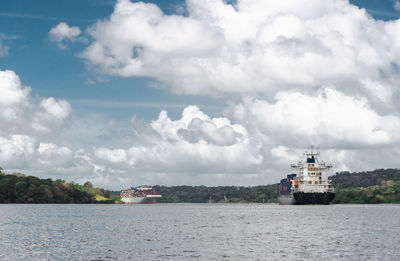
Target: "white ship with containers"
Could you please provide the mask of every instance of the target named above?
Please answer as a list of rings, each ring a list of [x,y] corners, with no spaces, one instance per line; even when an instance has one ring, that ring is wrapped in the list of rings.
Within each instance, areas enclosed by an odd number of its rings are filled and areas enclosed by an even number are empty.
[[[327,173],[332,167],[332,165],[318,160],[318,153],[315,153],[311,147],[310,153],[306,151],[306,161],[301,161],[296,164],[292,164],[291,168],[297,172],[294,174],[290,174],[278,184],[278,200],[280,204],[329,204],[335,197],[334,187],[332,186],[327,178]]]
[[[121,199],[121,201],[125,203],[126,204],[136,204],[151,203],[155,203],[157,198],[161,198],[162,197],[160,192],[153,189],[153,188],[146,186],[140,186],[135,188],[133,187],[127,190],[122,190],[120,195]]]

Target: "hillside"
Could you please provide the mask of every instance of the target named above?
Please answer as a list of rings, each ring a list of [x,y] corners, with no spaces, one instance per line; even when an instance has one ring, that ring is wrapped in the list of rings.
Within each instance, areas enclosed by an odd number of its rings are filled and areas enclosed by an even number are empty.
[[[400,203],[400,170],[396,169],[377,169],[377,170],[365,172],[339,172],[329,178],[336,189],[336,196],[333,203]],[[171,203],[187,202],[190,203],[201,203],[208,202],[211,196],[212,202],[277,202],[277,193],[276,188],[277,184],[250,187],[236,186],[221,186],[217,187],[195,186],[173,186],[169,187],[163,186],[152,186],[156,189],[160,191],[163,196],[158,202]],[[225,201],[224,194],[227,200]]]
[[[202,203],[209,202],[210,195],[212,202],[257,202],[261,203],[268,202],[277,202],[277,197],[276,184],[272,185],[266,185],[250,187],[238,186],[220,186],[216,187],[196,186],[153,186],[153,188],[161,192],[162,196],[158,202],[169,203],[177,203],[181,202],[194,203]]]
[[[393,181],[400,181],[400,169],[376,169],[376,170],[364,172],[352,172],[354,173],[346,172],[339,172],[329,178],[334,186],[338,189],[343,189],[361,187],[363,188],[371,186],[381,185],[383,182],[392,180]]]
[[[59,179],[54,181],[50,179],[44,179],[19,173],[5,174],[0,168],[0,203],[114,203],[119,201],[119,191],[109,191],[99,188],[94,188],[89,181],[82,185],[71,182],[69,183]],[[329,178],[336,189],[336,196],[333,203],[400,203],[400,170],[396,169],[378,169],[373,171],[352,173],[348,172],[339,172]],[[273,202],[277,202],[277,193],[276,188],[276,184],[249,187],[239,186],[219,186],[215,187],[199,186],[152,186],[164,196],[157,201],[161,203],[205,203],[210,201],[210,195],[212,202],[256,202],[260,203]]]
[[[41,179],[36,177],[18,173],[6,175],[0,171],[0,203],[113,203],[120,198],[112,197],[108,191],[98,188],[94,188],[90,182],[86,182],[83,186],[75,183],[68,183],[62,180]]]
[[[383,181],[381,185],[377,185],[373,186],[352,188],[342,189],[336,189],[336,196],[333,203],[400,203],[400,182],[395,182],[391,180],[389,181]]]
[[[378,169],[373,171],[349,173],[350,172],[340,172],[333,176],[329,177],[336,189],[336,196],[333,203],[400,203],[400,170],[396,169]]]

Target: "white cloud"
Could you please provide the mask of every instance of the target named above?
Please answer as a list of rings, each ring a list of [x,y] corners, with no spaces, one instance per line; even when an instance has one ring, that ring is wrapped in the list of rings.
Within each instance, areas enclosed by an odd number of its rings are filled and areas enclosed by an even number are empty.
[[[400,2],[396,0],[394,2],[393,8],[397,11],[400,11]]]
[[[272,148],[270,151],[272,155],[273,156],[278,160],[283,163],[291,162],[295,163],[298,159],[300,154],[299,151],[300,150],[295,150],[287,147],[285,146],[280,145],[280,146]]]
[[[95,156],[100,159],[108,161],[112,163],[123,163],[127,161],[127,154],[125,150],[121,149],[117,149],[113,150],[105,148],[99,148],[94,150]]]
[[[69,115],[71,108],[70,110],[70,105],[67,101],[63,100],[57,101],[52,97],[44,99],[43,99],[40,104],[42,108],[44,108],[46,112],[55,117],[55,118],[59,118],[63,119],[65,118]]]
[[[0,118],[12,120],[17,120],[17,116],[21,114],[21,110],[22,110],[28,105],[28,101],[30,92],[30,88],[22,87],[20,81],[19,77],[12,71],[7,70],[5,71],[0,71],[0,93],[1,91],[0,100]]]
[[[334,0],[322,1],[316,0],[292,1],[239,0],[233,6],[221,0],[217,1],[186,0],[188,16],[176,15],[165,15],[155,4],[133,3],[128,0],[119,0],[109,19],[99,21],[87,31],[94,39],[82,55],[90,64],[98,66],[105,74],[125,76],[144,76],[153,77],[166,84],[171,91],[178,93],[216,95],[227,94],[249,95],[262,94],[272,98],[278,90],[297,88],[308,92],[316,87],[329,84],[346,93],[350,91],[348,86],[363,92],[368,97],[379,96],[380,101],[387,103],[392,97],[392,92],[398,92],[395,86],[399,79],[398,74],[393,66],[398,66],[400,55],[400,20],[386,22],[373,20],[365,11],[343,0]],[[380,91],[379,85],[384,86],[384,93]]]
[[[172,121],[168,116],[166,111],[161,112],[157,121],[153,121],[151,125],[153,129],[160,133],[161,136],[165,139],[179,140],[182,138],[191,143],[196,143],[200,140],[202,140],[212,144],[221,145],[232,145],[237,142],[240,138],[247,136],[247,132],[243,126],[237,125],[231,125],[230,121],[226,118],[215,118],[211,119],[195,106],[189,106],[184,109],[181,120],[177,121]]]
[[[26,135],[9,135],[9,137],[0,137],[0,160],[4,167],[11,168],[21,168],[29,166],[29,163],[31,160],[35,151],[35,139],[32,138]]]
[[[248,171],[260,165],[263,160],[263,156],[259,155],[260,145],[251,141],[245,128],[239,125],[232,125],[227,118],[210,118],[194,106],[189,106],[183,111],[182,118],[174,121],[169,118],[166,111],[161,112],[159,118],[151,123],[151,129],[138,129],[138,139],[146,141],[124,149],[94,148],[94,155],[103,161],[103,166],[106,162],[120,164],[114,168],[130,169],[139,172],[145,172],[151,175],[162,172],[167,173],[179,172],[185,175],[193,175],[193,170],[201,174],[212,172],[239,172]]]
[[[63,146],[59,146],[53,143],[49,143],[41,142],[38,147],[37,149],[40,166],[40,167],[44,167],[45,165],[58,168],[63,167],[70,167],[72,164],[72,159],[73,153],[70,148]]]
[[[61,161],[49,161],[49,153],[50,149],[59,149],[58,154],[63,154],[59,157],[65,156],[66,147],[57,148],[55,144],[47,143],[39,143],[38,141],[47,135],[55,132],[61,128],[70,113],[70,107],[69,103],[63,100],[58,101],[52,97],[48,98],[33,98],[31,95],[31,88],[23,86],[17,74],[12,71],[0,71],[0,138],[0,160],[3,167],[12,168],[35,165],[37,159],[41,160],[37,153],[41,155],[46,155],[44,159],[54,164]],[[36,149],[39,145],[39,150]]]
[[[300,160],[303,149],[313,144],[321,148],[324,160],[335,165],[337,170],[360,170],[396,166],[400,152],[398,148],[400,121],[398,110],[398,95],[400,44],[400,21],[377,21],[360,9],[344,0],[289,0],[283,1],[261,0],[237,0],[233,5],[221,0],[187,0],[184,15],[165,15],[156,5],[120,0],[109,18],[99,21],[86,30],[93,39],[81,55],[91,66],[97,66],[103,73],[128,77],[142,76],[155,78],[172,92],[222,97],[231,105],[225,109],[224,117],[211,117],[195,106],[187,106],[179,119],[172,119],[164,109],[157,118],[147,124],[133,116],[131,126],[124,128],[118,120],[91,115],[90,119],[75,114],[71,120],[71,107],[68,101],[47,97],[32,98],[30,88],[22,86],[18,77],[13,71],[0,71],[0,94],[0,115],[0,160],[6,169],[13,168],[25,170],[29,173],[83,182],[89,179],[99,186],[116,189],[133,184],[243,184],[266,184],[275,182],[290,171],[289,164]],[[61,23],[49,31],[49,38],[65,49],[67,43],[81,39],[80,28]]]
[[[22,86],[22,85],[18,76],[14,71],[0,71],[0,101],[0,120],[2,123],[0,126],[0,135],[13,133],[20,134],[22,133],[27,134],[49,133],[59,129],[63,125],[70,114],[71,110],[70,104],[64,100],[57,100],[53,97],[45,98],[33,98],[31,95],[31,88]]]
[[[52,28],[51,29],[48,34],[51,41],[56,42],[59,48],[61,49],[65,49],[67,48],[66,43],[68,41],[73,42],[79,40],[79,38],[78,38],[81,33],[79,27],[75,26],[70,26],[66,23],[65,22],[61,22],[56,26]]]
[[[252,125],[252,128],[258,128],[264,133],[276,139],[280,138],[279,142],[283,144],[289,143],[306,145],[316,143],[322,145],[333,144],[337,143],[348,146],[363,145],[391,145],[399,142],[400,137],[398,130],[400,127],[400,118],[395,115],[381,115],[371,109],[370,105],[365,98],[358,98],[346,95],[334,89],[326,88],[316,96],[311,96],[295,92],[281,92],[276,95],[274,102],[250,98],[244,100],[243,104],[235,105],[233,109],[233,114],[240,122],[244,121],[246,126]]]
[[[217,175],[221,183],[223,176],[238,180],[237,176],[249,177],[259,170],[264,160],[260,143],[251,139],[245,127],[238,124],[232,124],[228,118],[212,118],[195,106],[185,108],[180,119],[172,120],[165,111],[161,111],[159,117],[148,124],[133,117],[131,134],[127,137],[119,128],[119,123],[112,119],[97,119],[87,122],[78,118],[71,122],[66,128],[62,128],[71,112],[71,107],[67,101],[47,97],[32,99],[29,88],[23,87],[18,76],[12,71],[0,72],[0,92],[7,93],[6,97],[1,97],[0,103],[2,111],[13,110],[16,117],[0,116],[0,120],[4,123],[0,129],[0,159],[2,167],[10,171],[20,171],[35,175],[78,181],[90,180],[99,185],[118,189],[121,185],[136,182],[154,184],[173,184],[199,182],[209,175]]]
[[[385,148],[396,155],[399,138],[398,130],[400,126],[398,95],[400,44],[400,20],[386,21],[375,20],[368,13],[344,0],[289,0],[283,1],[239,0],[232,4],[219,0],[186,0],[185,15],[165,15],[156,5],[119,0],[110,18],[98,22],[87,30],[93,40],[81,55],[90,65],[95,66],[106,74],[128,77],[142,76],[155,78],[173,93],[226,97],[231,104],[225,111],[225,115],[231,115],[237,124],[231,124],[227,117],[222,120],[227,122],[221,125],[194,107],[185,108],[181,120],[172,120],[165,111],[161,111],[159,118],[151,123],[151,127],[162,137],[161,141],[131,148],[127,154],[136,167],[145,165],[144,162],[154,162],[152,172],[170,167],[167,163],[183,166],[193,158],[195,169],[202,169],[202,161],[214,167],[212,159],[223,157],[218,149],[239,145],[246,141],[257,144],[249,155],[260,160],[257,164],[244,166],[258,179],[278,173],[305,148],[312,144],[322,147],[326,152],[327,158],[344,169],[362,169],[391,164],[396,161],[389,156],[380,163],[370,156],[374,149]],[[230,168],[221,169],[214,165],[227,178]],[[176,159],[186,157],[182,163]],[[243,180],[251,175],[242,175]]]
[[[4,45],[0,40],[0,58],[3,57],[9,56],[8,55],[8,46]]]
[[[52,97],[47,98],[42,98],[42,99],[33,116],[31,120],[31,128],[39,133],[48,133],[58,129],[63,126],[66,120],[71,112],[71,107],[69,103],[65,100],[57,100]]]

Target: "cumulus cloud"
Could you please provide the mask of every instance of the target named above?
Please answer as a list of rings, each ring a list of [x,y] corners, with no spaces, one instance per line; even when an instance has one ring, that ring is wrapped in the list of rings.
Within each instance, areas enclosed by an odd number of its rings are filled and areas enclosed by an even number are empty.
[[[10,135],[7,137],[0,137],[0,160],[2,163],[6,163],[8,168],[20,168],[27,167],[32,158],[35,151],[35,141],[33,138],[26,135]]]
[[[7,123],[0,126],[0,160],[10,166],[31,169],[46,176],[51,172],[66,179],[84,182],[89,179],[97,185],[119,189],[122,184],[266,184],[276,182],[289,171],[289,164],[301,159],[303,150],[311,144],[321,147],[323,159],[337,166],[335,170],[365,170],[380,167],[396,167],[400,152],[398,148],[400,122],[397,97],[399,96],[400,20],[386,21],[375,20],[365,11],[344,0],[287,0],[283,1],[253,0],[224,1],[220,0],[187,0],[184,14],[166,15],[154,4],[118,0],[111,16],[97,22],[86,30],[92,40],[81,55],[89,65],[95,67],[105,74],[127,77],[152,77],[173,93],[223,97],[229,104],[221,117],[211,117],[195,106],[187,106],[179,119],[172,119],[166,110],[162,110],[157,119],[147,123],[133,117],[129,130],[120,130],[119,122],[113,119],[84,119],[76,117],[67,130],[61,132],[72,111],[68,101],[47,97],[32,98],[30,88],[22,86],[17,75],[10,71],[0,72],[0,92],[8,94],[0,97],[0,120]],[[81,36],[80,28],[61,23],[50,30],[49,37],[62,48],[66,48],[66,43],[79,40]]]
[[[289,164],[301,158],[302,150],[312,144],[322,147],[326,160],[338,165],[342,169],[366,169],[391,164],[397,160],[389,155],[399,155],[395,147],[399,142],[400,119],[397,111],[400,47],[400,20],[386,21],[375,20],[365,10],[352,5],[347,0],[288,0],[284,1],[260,0],[238,0],[233,3],[220,0],[187,0],[184,14],[165,15],[155,4],[118,0],[111,16],[97,22],[86,30],[92,39],[81,55],[90,66],[95,67],[105,74],[126,77],[152,77],[173,93],[225,97],[230,105],[224,111],[226,117],[212,118],[195,106],[185,108],[180,119],[172,120],[166,111],[161,111],[157,119],[148,124],[132,120],[132,135],[126,144],[98,144],[90,149],[81,150],[75,158],[79,166],[86,166],[100,183],[117,176],[122,181],[131,179],[174,184],[188,180],[192,183],[218,179],[241,183],[270,183],[280,178]],[[374,158],[374,149],[385,147],[389,152],[383,165]]]
[[[71,149],[67,147],[63,146],[59,146],[53,143],[40,142],[38,147],[37,149],[39,161],[41,167],[46,166],[59,167],[57,168],[64,167],[70,167],[72,164],[73,166],[72,161],[73,153]]]
[[[59,101],[53,98],[33,98],[31,95],[31,88],[23,86],[17,74],[12,71],[0,71],[0,138],[0,161],[3,167],[21,169],[27,166],[31,166],[37,159],[41,160],[40,155],[45,155],[46,160],[54,164],[60,161],[49,161],[49,153],[50,149],[55,150],[57,145],[37,142],[41,137],[60,129],[70,112],[70,106],[68,102],[61,100]],[[59,152],[65,152],[66,148],[62,147]]]
[[[95,156],[100,159],[113,163],[123,163],[127,161],[127,154],[125,150],[121,149],[115,149],[115,150],[104,148],[99,148],[94,150]]]
[[[64,124],[66,118],[70,115],[71,107],[69,103],[65,100],[57,100],[52,97],[47,98],[43,98],[41,101],[39,106],[32,119],[31,126],[35,131],[42,133],[47,133],[59,128]]]
[[[272,102],[250,98],[245,99],[243,103],[234,106],[233,111],[233,115],[240,121],[247,122],[246,126],[251,125],[266,134],[276,138],[281,137],[281,141],[284,145],[287,141],[297,144],[296,139],[301,140],[303,144],[312,144],[313,142],[321,145],[334,144],[338,144],[350,146],[363,145],[386,145],[398,143],[400,137],[398,131],[400,124],[400,118],[396,115],[380,115],[372,109],[367,99],[360,97],[358,98],[346,95],[334,89],[329,88],[325,88],[316,96],[305,95],[298,92],[281,92],[276,95],[274,101]]]
[[[240,180],[254,183],[254,177],[260,178],[259,170],[263,168],[264,160],[262,144],[257,141],[251,139],[245,127],[238,124],[232,124],[228,118],[211,118],[195,106],[189,106],[183,110],[181,119],[171,120],[166,111],[162,111],[157,119],[149,124],[136,119],[132,121],[132,130],[131,135],[125,136],[104,133],[94,141],[75,134],[75,143],[70,147],[57,144],[61,140],[62,136],[53,137],[53,141],[47,142],[41,137],[32,138],[27,136],[30,150],[19,149],[12,137],[6,139],[3,146],[0,141],[0,148],[9,153],[2,156],[6,168],[14,167],[18,169],[29,170],[30,173],[46,177],[50,176],[80,182],[91,180],[95,185],[117,189],[130,184],[225,184],[227,178],[236,184],[240,184]],[[26,159],[24,164],[13,164],[17,157]],[[116,128],[104,122],[103,126],[99,125],[95,128]],[[103,141],[110,139],[114,141],[109,144]],[[229,133],[226,137],[223,133]]]
[[[50,30],[48,34],[51,41],[56,42],[58,47],[61,49],[66,49],[67,47],[66,42],[73,42],[79,40],[79,35],[81,34],[81,30],[76,26],[70,26],[66,23],[65,22],[61,22]]]
[[[69,115],[70,111],[70,105],[67,101],[63,100],[57,101],[52,97],[48,98],[46,98],[41,101],[40,106],[50,115],[58,119],[64,119]]]
[[[0,127],[0,134],[20,133],[31,134],[45,134],[56,130],[61,127],[71,112],[70,104],[64,100],[57,100],[52,97],[46,98],[39,98],[39,101],[31,96],[31,88],[22,86],[20,79],[16,73],[12,71],[7,70],[5,71],[0,71],[0,101],[0,120],[2,123]]]
[[[228,176],[239,180],[238,176],[254,175],[262,166],[264,159],[261,143],[251,138],[246,128],[239,124],[234,124],[226,117],[212,118],[195,106],[188,106],[183,110],[181,119],[172,120],[166,111],[161,111],[159,117],[149,124],[133,118],[131,134],[122,134],[110,131],[118,127],[115,120],[105,119],[103,126],[99,122],[89,125],[93,128],[89,130],[79,123],[79,119],[64,129],[65,123],[72,111],[69,102],[51,97],[32,98],[31,89],[22,85],[18,75],[11,71],[0,71],[0,92],[8,95],[0,97],[0,105],[2,109],[0,120],[3,124],[0,128],[0,158],[1,166],[8,170],[20,171],[35,175],[78,181],[90,180],[101,186],[118,188],[123,184],[136,182],[154,184],[205,183],[201,180],[208,175],[216,175],[221,181]],[[80,131],[86,135],[80,135]]]
[[[51,172],[56,173],[63,169],[74,169],[77,165],[73,160],[75,155],[72,149],[66,146],[57,144],[63,141],[57,136],[64,126],[71,112],[71,106],[66,100],[58,100],[52,97],[43,97],[31,95],[31,88],[22,85],[19,77],[15,72],[7,70],[8,71],[0,71],[0,152],[0,166],[8,170],[25,171],[33,175],[43,172],[45,176],[51,175]],[[71,144],[70,140],[65,142]]]
[[[351,92],[349,86],[372,97],[378,96],[381,101],[388,102],[392,96],[392,92],[397,91],[394,87],[399,78],[396,70],[400,56],[400,20],[386,22],[374,20],[366,11],[355,6],[344,0],[334,0],[322,1],[315,0],[293,1],[238,0],[233,5],[221,0],[215,1],[186,0],[188,15],[165,15],[155,4],[133,3],[128,0],[119,0],[109,19],[99,21],[88,30],[93,39],[89,46],[82,54],[88,63],[99,67],[103,73],[127,77],[136,76],[144,76],[153,77],[166,85],[172,91],[178,93],[216,95],[248,95],[261,94],[273,97],[277,90],[297,88],[305,91],[329,84],[344,92]]]
[[[0,88],[1,92],[0,99],[0,115],[2,119],[9,120],[17,120],[18,117],[22,112],[28,105],[29,94],[30,92],[30,88],[24,87],[21,84],[19,77],[12,71],[0,71]]]
[[[121,167],[148,173],[172,173],[177,172],[183,175],[193,175],[194,168],[199,173],[210,173],[240,172],[247,171],[260,165],[263,160],[263,156],[259,155],[260,145],[250,140],[246,129],[242,126],[235,124],[231,124],[227,118],[211,118],[194,106],[190,106],[184,109],[181,119],[171,120],[168,116],[166,111],[161,112],[158,119],[151,123],[151,131],[142,132],[139,136],[147,136],[146,141],[124,149],[94,148],[94,155],[103,162],[116,163]]]
[[[243,126],[237,125],[232,125],[228,118],[216,118],[210,119],[207,115],[200,111],[198,107],[194,106],[189,106],[184,109],[181,120],[173,121],[169,118],[166,111],[161,112],[157,121],[153,121],[151,125],[153,129],[157,131],[164,139],[178,140],[182,138],[192,143],[196,143],[200,140],[206,141],[206,142],[218,145],[231,145],[241,138],[247,136],[247,132]]]

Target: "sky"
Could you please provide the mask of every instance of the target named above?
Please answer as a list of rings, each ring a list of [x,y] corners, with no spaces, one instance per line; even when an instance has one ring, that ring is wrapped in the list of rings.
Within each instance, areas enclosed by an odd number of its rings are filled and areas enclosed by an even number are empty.
[[[335,166],[331,174],[340,171],[365,171],[380,168],[397,168],[400,155],[400,102],[399,98],[400,54],[400,2],[391,0],[324,0],[239,0],[233,1],[213,0],[159,1],[99,0],[1,0],[0,9],[0,166],[8,172],[20,172],[45,178],[61,179],[82,183],[89,180],[96,186],[118,190],[134,185],[255,185],[275,183],[291,172],[289,165],[302,159],[304,151],[312,145],[319,148],[321,159]]]

